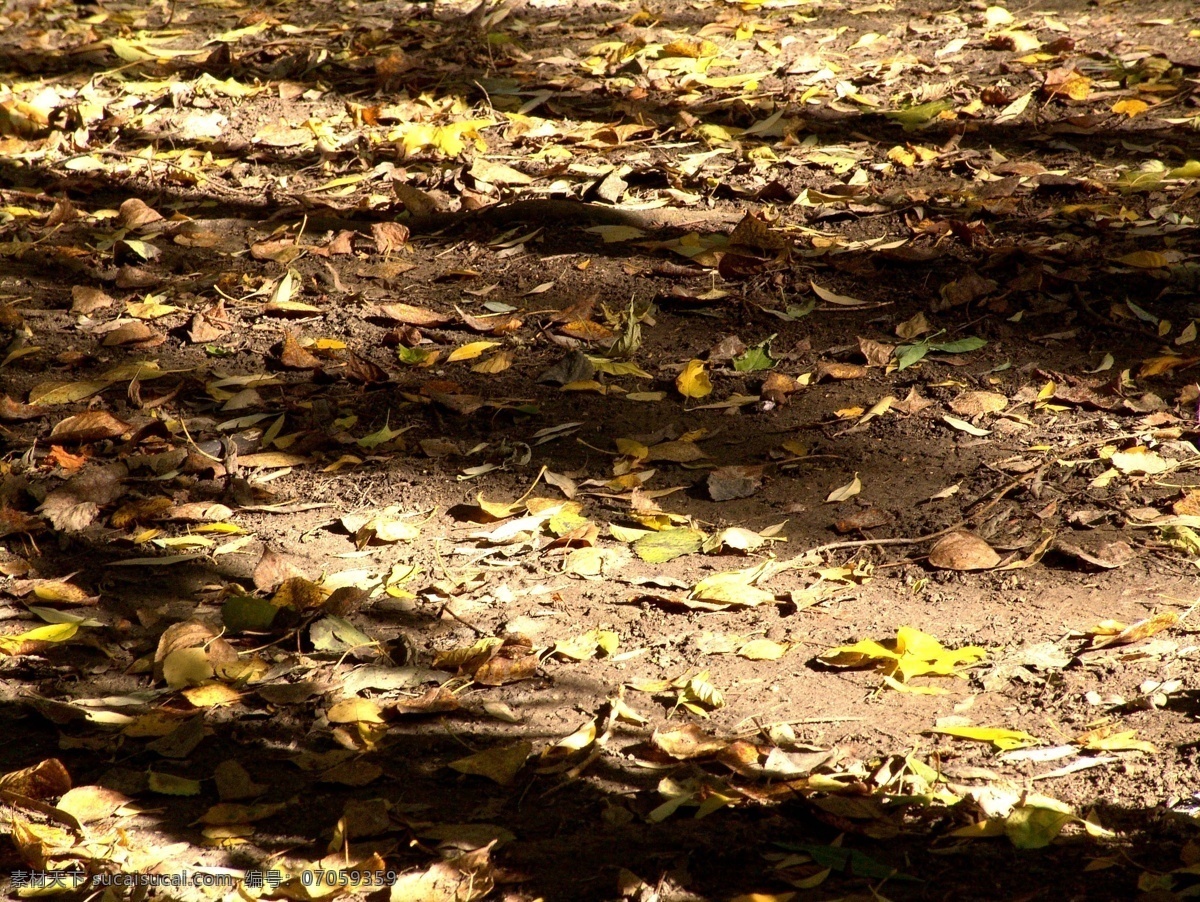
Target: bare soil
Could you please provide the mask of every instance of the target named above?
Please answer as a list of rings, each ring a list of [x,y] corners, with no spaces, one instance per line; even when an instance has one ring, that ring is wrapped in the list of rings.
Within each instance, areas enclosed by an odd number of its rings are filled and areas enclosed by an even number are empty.
[[[85,829],[166,856],[155,866],[261,869],[337,855],[414,875],[494,840],[479,885],[401,897],[577,900],[726,899],[751,892],[818,899],[1169,899],[1194,895],[1198,660],[1192,619],[1200,548],[1187,545],[1198,476],[1194,322],[1200,319],[1197,162],[1200,158],[1200,22],[1191,3],[1064,3],[990,24],[983,4],[668,4],[512,2],[505,17],[451,3],[277,4],[259,12],[182,1],[155,5],[10,4],[0,25],[0,89],[25,101],[43,84],[63,98],[42,132],[8,127],[0,138],[0,385],[10,405],[0,412],[0,607],[5,635],[19,635],[65,609],[88,621],[70,641],[23,646],[0,658],[0,773],[59,759],[74,786],[103,786],[130,799]],[[190,699],[162,679],[163,634],[174,623],[221,624],[230,597],[272,597],[285,575],[332,587],[344,572],[361,591],[335,612],[322,601],[272,629],[222,634],[241,658],[263,664],[218,705]],[[491,686],[442,665],[459,710],[416,716],[394,710],[430,686],[365,686],[385,726],[330,720],[345,681],[369,666],[430,669],[439,654],[498,636],[521,636],[540,658],[529,678]],[[862,639],[889,640],[904,626],[987,654],[957,677],[911,681],[944,694],[894,691],[873,670],[830,667],[819,655]],[[480,538],[499,526],[477,503],[567,497],[543,473],[566,477],[595,534],[558,541],[539,527],[511,542]],[[647,562],[609,530],[667,523],[714,535],[731,526],[772,536],[764,547]],[[758,89],[683,82],[677,71],[596,44],[704,39],[736,63],[709,75],[763,72]],[[717,754],[668,754],[655,739],[689,723],[717,743],[822,760],[800,773],[737,772]],[[1137,742],[1040,761],[928,731],[961,724],[1025,731],[1047,749],[1134,730]],[[1029,792],[1055,798],[1078,816],[1045,848],[1019,848],[1004,835],[1004,814]],[[689,591],[704,578],[769,561],[793,563],[763,582],[769,602],[698,610]],[[590,373],[566,389],[542,377],[574,352],[603,357],[634,311],[641,319],[633,361],[646,375]],[[122,506],[155,498],[225,505],[247,542],[213,554],[234,535],[198,531],[204,520],[118,518]],[[128,471],[83,523],[54,519],[43,506],[51,492],[117,461]],[[923,313],[934,342],[983,338],[981,348],[929,354],[906,369],[864,356]],[[490,120],[458,153],[383,137],[425,108],[434,124]],[[638,493],[615,481],[625,456],[615,440],[693,443],[702,458],[631,462],[657,471]],[[1002,562],[976,570],[934,566],[929,538],[957,526],[986,541]],[[505,784],[448,767],[468,754],[531,742],[531,760]],[[97,710],[198,723],[203,739],[181,745],[86,715]],[[164,375],[126,376],[69,403],[36,402],[50,383],[78,386],[132,361],[155,361]],[[203,55],[129,60],[108,41],[199,47],[202,36],[260,27]],[[639,685],[704,673],[724,703],[688,709]],[[357,541],[350,521],[392,509],[416,530],[407,542]],[[0,861],[10,871],[48,866],[34,839],[0,828]],[[1105,620],[1127,625],[1169,613],[1182,619],[1126,645],[1090,641]],[[581,661],[547,651],[592,629],[616,634],[616,651]],[[747,497],[714,501],[709,477],[721,467],[760,467]],[[56,438],[55,425],[85,412],[112,414],[128,431]],[[312,625],[333,612],[372,642],[317,648]],[[910,759],[932,768],[955,801],[915,792],[902,774]],[[773,369],[738,371],[719,345],[768,346]],[[275,806],[218,832],[212,806],[230,801]],[[689,360],[706,361],[712,394],[685,398],[677,381]],[[547,749],[593,720],[602,742],[560,757]],[[776,661],[724,653],[756,637],[789,647]],[[3,801],[39,824],[62,824],[25,803],[27,785],[12,783]],[[881,112],[942,99],[946,111],[906,124]],[[213,777],[232,761],[260,788],[242,797]],[[729,238],[748,212],[770,225],[765,245]],[[608,555],[598,575],[573,571],[571,552],[592,546]],[[1079,98],[1047,89],[1063,68],[1092,81]],[[400,303],[440,314],[442,322],[414,325],[386,311]],[[507,217],[472,211],[521,198],[550,202]],[[692,803],[662,817],[670,782],[693,787]],[[609,334],[589,343],[562,327],[583,317]],[[1003,395],[1000,410],[965,410],[967,392]],[[475,319],[499,309],[519,325],[490,334]],[[148,321],[125,306],[150,300],[178,308]],[[837,847],[868,856],[819,877]],[[973,838],[1000,797],[999,836]],[[199,781],[196,792],[162,790],[160,774]],[[431,367],[402,363],[409,347],[441,354]],[[454,347],[496,341],[483,355],[450,362]],[[768,372],[791,376],[795,391],[763,392]],[[81,309],[79,288],[103,290],[111,304]],[[211,87],[222,80],[268,88],[242,97]],[[1138,116],[1112,110],[1130,97],[1159,105]],[[130,197],[165,218],[131,224]],[[998,111],[1030,92],[1028,108],[997,125]],[[146,324],[136,341],[108,340],[121,324]],[[1131,448],[1163,466],[1114,465]],[[618,696],[645,722],[611,716]],[[862,490],[838,503],[828,497],[857,478]],[[611,241],[619,224],[643,226],[630,240]],[[161,470],[145,456],[186,452]],[[782,110],[781,132],[753,129]],[[200,534],[206,548],[160,542]],[[478,372],[501,351],[511,365]]]

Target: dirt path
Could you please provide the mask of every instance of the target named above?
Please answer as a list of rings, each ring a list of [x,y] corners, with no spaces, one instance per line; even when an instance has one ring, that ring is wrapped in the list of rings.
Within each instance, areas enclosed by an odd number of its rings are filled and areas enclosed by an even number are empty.
[[[396,4],[70,4],[46,0],[0,10],[0,714],[2,718],[0,858],[13,891],[54,871],[86,874],[82,899],[116,875],[202,875],[153,897],[577,900],[1186,898],[1196,890],[1196,586],[1200,558],[1196,346],[1200,306],[1200,18],[1188,3],[1057,4],[1054,12],[943,3],[616,3]]]

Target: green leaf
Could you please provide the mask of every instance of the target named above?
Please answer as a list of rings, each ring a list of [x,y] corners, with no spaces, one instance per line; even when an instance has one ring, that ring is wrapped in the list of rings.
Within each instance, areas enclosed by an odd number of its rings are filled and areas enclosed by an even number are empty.
[[[923,359],[929,351],[930,347],[927,343],[919,343],[910,345],[903,345],[896,348],[895,353],[898,371],[903,370]]]
[[[222,607],[222,616],[223,622],[230,632],[239,633],[249,630],[262,631],[270,628],[280,608],[266,599],[249,596],[235,596],[228,599]]]
[[[957,354],[976,350],[986,345],[986,340],[976,337],[970,337],[950,342],[934,343],[929,345],[929,349],[941,353]]]
[[[633,543],[632,548],[641,559],[648,563],[664,563],[686,554],[695,553],[701,549],[705,536],[698,530],[687,528],[674,528],[648,534]]]
[[[1022,849],[1036,849],[1046,847],[1059,835],[1066,824],[1078,820],[1067,806],[1052,800],[1043,798],[1041,804],[1023,805],[1015,807],[1005,820],[1005,833],[1015,847]]]
[[[429,358],[437,353],[435,350],[423,348],[410,348],[402,346],[397,348],[397,355],[399,362],[408,365],[419,366],[425,363]]]
[[[770,338],[733,359],[734,369],[739,372],[752,372],[770,369],[774,366],[776,361],[771,358],[768,352],[769,343],[776,336],[772,335]]]
[[[950,100],[938,100],[914,106],[901,110],[884,112],[885,116],[900,123],[907,129],[923,125],[935,118],[942,112],[951,109],[953,105]]]

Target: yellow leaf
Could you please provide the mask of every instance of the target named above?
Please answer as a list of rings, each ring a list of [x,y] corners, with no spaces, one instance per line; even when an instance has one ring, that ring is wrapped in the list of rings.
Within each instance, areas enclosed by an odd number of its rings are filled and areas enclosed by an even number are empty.
[[[825,503],[835,503],[844,501],[858,494],[863,487],[856,473],[852,481],[832,491],[825,499]]]
[[[1156,747],[1148,741],[1136,739],[1136,731],[1128,730],[1105,735],[1095,735],[1096,731],[1086,734],[1075,741],[1081,748],[1094,751],[1122,751],[1135,750],[1153,753],[1157,751]]]
[[[990,743],[1003,752],[1039,744],[1040,740],[1024,731],[1000,728],[961,726],[963,727],[933,727],[929,732],[945,735],[970,741]]]
[[[472,342],[457,348],[448,355],[447,362],[455,362],[477,358],[485,351],[498,345],[498,342],[484,340],[480,341]]]
[[[676,379],[676,386],[681,395],[688,398],[704,398],[712,392],[711,382],[704,368],[703,362],[697,359],[692,359]]]
[[[141,319],[155,319],[176,312],[182,308],[152,300],[143,302],[126,304],[126,311],[129,315]]]
[[[501,785],[507,785],[513,781],[532,752],[532,743],[523,740],[510,746],[487,750],[450,763],[450,767],[462,773],[486,777]]]
[[[1112,262],[1136,268],[1151,269],[1165,268],[1170,265],[1170,261],[1164,254],[1154,251],[1143,250],[1129,253],[1116,258]]]
[[[501,351],[471,368],[473,372],[485,374],[496,374],[508,369],[512,364],[512,355],[507,351]]]
[[[771,661],[776,660],[783,656],[790,649],[790,644],[781,644],[765,638],[750,641],[738,648],[737,655],[752,660],[766,660]]]
[[[331,706],[328,716],[330,723],[383,723],[383,717],[379,711],[379,706],[369,698],[348,698]]]
[[[1144,112],[1149,108],[1149,104],[1142,100],[1133,98],[1117,101],[1111,108],[1112,112],[1119,115],[1122,114],[1130,118],[1132,118]]]
[[[0,653],[11,654],[17,654],[27,642],[58,642],[65,641],[73,637],[78,631],[78,623],[59,623],[34,628],[23,633],[7,635],[0,637]]]

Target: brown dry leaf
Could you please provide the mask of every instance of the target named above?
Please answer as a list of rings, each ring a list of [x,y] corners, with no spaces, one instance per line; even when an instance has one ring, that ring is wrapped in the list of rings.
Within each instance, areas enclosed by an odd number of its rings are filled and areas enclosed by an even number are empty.
[[[72,301],[71,313],[86,315],[109,306],[115,303],[115,299],[103,291],[94,287],[77,285],[72,287]]]
[[[496,841],[491,841],[484,847],[460,856],[435,863],[427,871],[402,875],[391,887],[387,896],[387,902],[478,902],[493,892],[496,880],[495,869],[489,860],[490,852]]]
[[[397,715],[423,715],[455,711],[460,708],[460,704],[453,692],[443,686],[439,686],[431,689],[421,696],[414,699],[395,703],[390,710]]]
[[[51,432],[50,439],[62,444],[73,444],[86,443],[128,436],[132,431],[132,426],[114,416],[106,411],[94,410],[66,418],[55,425]]]
[[[263,554],[255,568],[252,579],[256,588],[261,591],[272,591],[288,579],[294,577],[307,577],[303,565],[311,562],[299,556],[266,550]]]
[[[341,374],[349,381],[361,384],[378,384],[387,383],[390,379],[387,371],[370,360],[352,351],[347,351],[345,357],[345,364]]]
[[[123,505],[115,511],[110,519],[110,525],[116,529],[124,529],[132,525],[149,522],[163,518],[173,506],[172,500],[164,496],[160,496],[127,503]]]
[[[872,507],[862,510],[850,516],[836,521],[834,525],[835,531],[840,534],[863,531],[889,524],[892,517],[886,512],[878,508]]]
[[[1044,95],[1048,98],[1060,97],[1076,101],[1082,101],[1087,99],[1091,90],[1092,81],[1077,70],[1074,66],[1070,65],[1051,70],[1046,73],[1042,89]]]
[[[508,314],[501,314],[481,316],[475,316],[458,310],[463,323],[469,328],[475,331],[487,334],[501,335],[510,333],[519,330],[523,324],[523,320]]]
[[[301,576],[294,576],[284,580],[272,596],[271,603],[280,608],[286,607],[301,612],[320,608],[324,602],[328,593],[319,585]]]
[[[1182,516],[1195,516],[1200,515],[1200,490],[1190,490],[1181,498],[1172,503],[1172,512],[1177,515]]]
[[[39,510],[58,530],[70,532],[83,530],[94,521],[101,507],[117,499],[123,491],[123,482],[129,472],[123,463],[113,463],[84,470],[48,495]]]
[[[280,364],[287,369],[306,370],[317,369],[321,367],[322,363],[319,359],[300,344],[298,333],[289,330],[285,332],[279,356]]]
[[[968,304],[995,291],[998,286],[998,282],[983,277],[972,271],[968,273],[962,278],[943,285],[940,291],[941,299],[930,306],[934,313]]]
[[[949,534],[938,540],[930,551],[928,559],[931,566],[940,569],[960,571],[970,571],[991,569],[1001,562],[1000,556],[982,539],[968,532],[960,530]]]
[[[197,344],[212,342],[228,333],[230,328],[225,323],[226,314],[223,299],[205,310],[196,312],[189,325],[188,336],[190,341]]]
[[[932,331],[932,327],[929,323],[923,311],[920,311],[908,320],[898,325],[895,330],[897,336],[906,341],[910,341],[927,332]]]
[[[720,502],[749,497],[758,492],[762,485],[763,477],[763,466],[746,466],[732,465],[718,468],[710,473],[707,479],[707,489],[712,500]]]
[[[705,454],[694,442],[677,440],[662,442],[647,449],[644,460],[648,462],[663,461],[678,463],[688,463],[704,458]]]
[[[961,394],[949,403],[950,409],[961,416],[974,416],[1002,411],[1008,404],[1007,396],[999,393],[983,391],[970,391]]]
[[[892,404],[892,408],[907,415],[912,416],[933,405],[934,402],[920,395],[915,387],[910,387],[909,391],[905,398]]]
[[[785,235],[772,229],[769,223],[753,213],[747,213],[734,229],[729,238],[730,248],[750,248],[751,250],[773,252],[785,250],[792,244]]]
[[[1058,552],[1074,558],[1093,568],[1105,570],[1120,568],[1135,559],[1136,553],[1132,546],[1124,540],[1098,541],[1073,541],[1068,538],[1061,538],[1053,543],[1054,550]]]
[[[58,759],[50,758],[31,766],[4,774],[0,778],[0,789],[32,799],[41,800],[56,798],[65,794],[72,788],[72,781],[68,771]]]
[[[591,294],[552,314],[550,318],[551,322],[563,324],[589,320],[593,317],[596,302],[599,295]]]
[[[860,351],[866,359],[869,366],[886,367],[891,360],[895,351],[894,345],[860,337],[858,341]]]
[[[676,760],[693,760],[699,758],[710,757],[722,751],[728,746],[727,742],[708,735],[695,723],[689,723],[681,726],[664,729],[656,729],[649,740],[653,746]]]
[[[840,381],[858,379],[867,376],[869,372],[868,368],[863,365],[839,362],[823,362],[816,367],[816,377],[818,381],[828,379]]]
[[[147,324],[141,321],[133,321],[121,325],[106,334],[102,343],[106,347],[120,346],[124,347],[151,348],[162,344],[165,340],[165,336]]]
[[[373,316],[408,325],[423,327],[439,326],[448,322],[452,319],[427,308],[401,303],[393,304],[383,304],[369,310],[368,315]]]
[[[414,217],[424,217],[437,212],[441,209],[437,198],[433,195],[399,181],[393,181],[392,186],[397,198],[403,205],[406,211],[410,212]]]
[[[71,454],[59,445],[52,445],[50,451],[47,455],[47,464],[57,466],[68,473],[73,473],[83,468],[92,458],[91,454],[85,451],[78,455]]]
[[[63,580],[41,580],[34,583],[33,594],[39,601],[54,605],[95,605],[98,601],[98,596],[91,596],[83,589],[73,583]]]
[[[40,418],[46,415],[45,411],[31,405],[27,405],[12,398],[7,395],[0,395],[0,421],[17,422]]]
[[[93,785],[89,785],[70,789],[57,800],[55,807],[72,815],[82,824],[110,817],[127,806],[132,806],[133,799],[115,790]]]
[[[540,663],[540,658],[529,649],[523,649],[516,655],[505,654],[506,649],[502,647],[498,654],[477,668],[473,675],[475,682],[487,686],[497,686],[528,679],[535,675]]]
[[[583,341],[595,342],[612,340],[615,333],[608,327],[590,320],[578,320],[563,324],[558,330],[561,334]]]
[[[118,222],[122,228],[129,230],[136,230],[148,224],[162,221],[165,217],[138,198],[129,198],[121,204],[119,211]]]
[[[372,224],[371,229],[378,253],[386,255],[391,253],[407,244],[410,236],[410,230],[404,225],[394,222],[378,222]]]
[[[760,389],[760,396],[764,400],[780,404],[784,403],[790,395],[799,389],[800,383],[792,377],[782,373],[772,372],[765,379]]]

